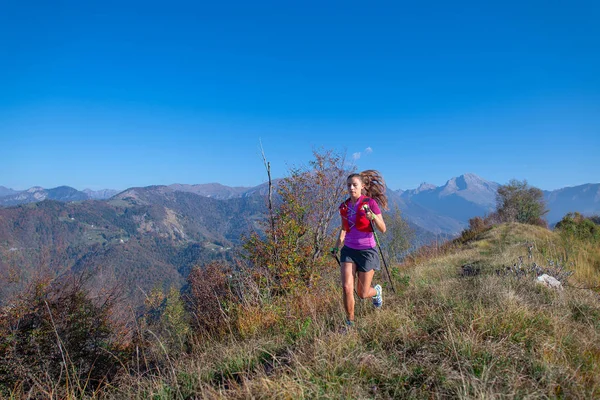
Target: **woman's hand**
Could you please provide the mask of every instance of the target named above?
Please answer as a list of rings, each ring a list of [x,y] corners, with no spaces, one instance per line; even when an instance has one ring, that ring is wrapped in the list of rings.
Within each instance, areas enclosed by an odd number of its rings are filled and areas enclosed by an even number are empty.
[[[366,204],[363,208],[366,214],[366,216],[377,228],[379,230],[383,233],[387,232],[386,231],[386,227],[385,223],[381,214],[377,214],[373,213],[371,209]]]
[[[376,219],[376,215],[369,209],[367,207],[366,212],[366,216],[369,220],[374,221]]]

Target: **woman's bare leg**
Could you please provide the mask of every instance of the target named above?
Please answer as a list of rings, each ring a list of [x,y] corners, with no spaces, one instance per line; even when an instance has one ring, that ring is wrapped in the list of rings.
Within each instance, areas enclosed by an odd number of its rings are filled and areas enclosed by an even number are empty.
[[[363,299],[375,296],[377,295],[377,291],[371,287],[372,280],[374,275],[374,270],[366,272],[358,272],[357,292],[359,297]]]
[[[353,263],[342,262],[341,265],[341,276],[343,291],[343,300],[344,306],[348,320],[353,321],[354,319],[354,314],[355,302],[353,293],[354,289],[354,276],[356,272],[356,265]]]

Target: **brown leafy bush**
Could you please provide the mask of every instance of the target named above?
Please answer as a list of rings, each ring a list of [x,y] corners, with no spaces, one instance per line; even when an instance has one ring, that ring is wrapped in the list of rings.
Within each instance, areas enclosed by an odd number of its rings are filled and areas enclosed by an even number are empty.
[[[469,228],[462,231],[459,239],[463,244],[474,239],[480,234],[492,226],[492,224],[488,218],[482,218],[478,216],[473,218],[469,219]]]
[[[232,272],[230,266],[222,262],[212,262],[203,267],[195,267],[190,273],[187,279],[187,287],[186,294],[188,309],[192,315],[191,324],[194,329],[202,333],[207,333],[215,335],[223,334],[227,331],[232,313],[231,312],[235,297],[232,292],[231,287]]]
[[[26,392],[49,393],[49,387],[53,387],[53,393],[57,390],[76,390],[79,395],[90,390],[95,390],[114,376],[123,364],[119,361],[126,358],[127,348],[124,340],[126,336],[120,326],[110,319],[118,298],[114,292],[100,299],[91,299],[84,285],[88,277],[81,275],[60,280],[38,280],[28,288],[24,294],[13,300],[0,316],[0,391],[7,393],[19,387]],[[62,395],[73,395],[72,391]]]

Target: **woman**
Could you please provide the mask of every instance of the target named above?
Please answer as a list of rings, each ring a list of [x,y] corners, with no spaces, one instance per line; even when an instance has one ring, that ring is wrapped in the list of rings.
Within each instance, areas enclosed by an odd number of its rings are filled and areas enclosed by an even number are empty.
[[[386,226],[382,216],[380,207],[386,210],[388,202],[385,193],[385,183],[378,171],[368,170],[357,174],[351,174],[347,179],[348,192],[350,197],[340,205],[340,213],[342,220],[342,228],[332,253],[336,255],[342,245],[340,261],[341,265],[341,277],[343,289],[343,301],[347,317],[346,324],[351,327],[354,322],[354,309],[355,303],[353,294],[354,286],[354,277],[358,273],[357,294],[362,299],[372,297],[374,306],[379,309],[382,305],[382,287],[378,284],[371,288],[371,284],[375,271],[381,268],[372,226],[382,232],[386,232]]]

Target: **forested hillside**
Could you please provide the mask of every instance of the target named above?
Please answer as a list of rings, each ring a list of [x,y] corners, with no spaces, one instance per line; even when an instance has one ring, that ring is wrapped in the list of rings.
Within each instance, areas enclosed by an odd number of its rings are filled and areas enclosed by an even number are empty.
[[[265,205],[263,198],[254,197],[217,200],[183,192],[172,192],[162,187],[130,189],[109,201],[87,201],[75,203],[66,203],[47,200],[42,202],[0,209],[0,277],[4,283],[0,288],[0,301],[17,292],[34,277],[42,275],[54,276],[71,271],[76,272],[86,271],[92,274],[99,287],[118,283],[127,293],[133,304],[141,304],[144,294],[155,286],[168,287],[173,284],[180,288],[192,266],[218,259],[231,259],[234,246],[239,245],[243,235],[253,231],[258,220],[264,215]]]

